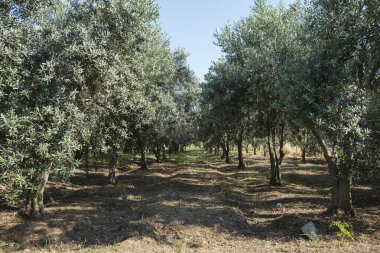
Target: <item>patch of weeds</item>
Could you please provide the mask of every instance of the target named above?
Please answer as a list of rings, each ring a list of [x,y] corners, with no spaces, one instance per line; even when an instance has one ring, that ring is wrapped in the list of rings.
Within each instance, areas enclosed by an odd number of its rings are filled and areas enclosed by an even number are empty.
[[[0,250],[4,250],[10,245],[8,243],[4,241],[0,241]]]
[[[179,153],[181,154],[178,154],[174,155],[173,159],[173,163],[176,164],[181,164],[186,162],[188,158],[187,157],[185,154]]]
[[[235,193],[230,187],[225,188],[223,189],[223,193],[225,197],[230,198],[234,197]]]
[[[180,253],[184,253],[186,249],[186,242],[184,237],[180,236],[178,240],[178,244],[177,245],[178,249],[177,252]]]
[[[214,158],[215,155],[213,153],[203,152],[198,156],[198,160],[201,161],[209,162],[214,160],[215,156]]]
[[[256,166],[267,167],[271,168],[270,167],[270,162],[266,161],[260,161],[260,162],[256,164]]]
[[[329,228],[335,228],[339,230],[336,233],[337,236],[342,239],[342,241],[348,242],[354,239],[352,235],[347,229],[349,226],[349,224],[343,222],[337,221],[333,221],[329,224]]]
[[[318,232],[313,231],[306,234],[302,234],[308,237],[309,238],[314,242],[321,241],[319,240],[323,237],[317,233]]]

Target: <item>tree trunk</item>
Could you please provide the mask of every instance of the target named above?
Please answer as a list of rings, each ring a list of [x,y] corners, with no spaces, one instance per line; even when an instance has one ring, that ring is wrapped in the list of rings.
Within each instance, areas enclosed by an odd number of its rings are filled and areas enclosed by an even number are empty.
[[[245,146],[246,153],[248,154],[249,152],[249,144]]]
[[[143,146],[140,147],[141,157],[141,165],[140,170],[146,170],[148,169],[147,165],[146,156],[146,148]]]
[[[302,163],[306,163],[306,149],[304,146],[302,149],[302,156],[301,161]]]
[[[284,141],[284,126],[285,125],[281,124],[279,133],[280,137],[279,144],[278,142],[279,150],[278,154],[277,155],[277,150],[276,145],[277,147],[276,138],[276,128],[273,128],[271,132],[268,135],[267,143],[270,157],[271,169],[270,184],[274,186],[280,186],[281,184],[281,170],[280,170],[283,159],[285,155],[283,151]]]
[[[220,158],[221,159],[225,159],[226,153],[226,147],[225,142],[222,142],[221,146],[222,150],[222,154]]]
[[[153,152],[155,156],[156,160],[156,163],[160,163],[161,161],[161,148],[157,147],[158,148],[153,148]]]
[[[237,142],[238,150],[238,161],[239,159],[238,169],[245,169],[245,165],[243,159],[243,132],[242,130],[239,134]]]
[[[166,160],[166,146],[167,145],[163,144],[162,151],[162,159],[165,160]]]
[[[229,157],[230,147],[228,139],[226,143],[225,158],[225,162],[226,164],[230,164],[231,162],[230,155]]]
[[[116,169],[117,171],[118,163],[118,153],[116,149],[114,147],[112,150],[110,163],[109,166],[109,179],[111,184],[117,184]]]
[[[156,162],[160,163],[161,161],[161,149],[159,146],[157,149],[157,153]]]
[[[341,210],[350,215],[355,217],[355,212],[352,205],[351,185],[352,177],[351,172],[349,168],[349,158],[341,164],[340,168],[337,162],[337,158],[331,155],[330,151],[326,143],[318,129],[312,125],[310,128],[312,132],[316,138],[319,144],[322,149],[324,157],[327,163],[332,186],[331,203],[326,212],[327,213],[332,215],[337,214],[339,210]]]
[[[44,208],[44,191],[49,178],[50,173],[49,169],[44,169],[41,173],[41,180],[37,187],[36,191],[27,190],[24,203],[19,213],[29,218],[36,218],[36,219],[44,217],[45,213]]]
[[[270,185],[275,186],[277,186],[281,184],[279,172],[279,169],[276,162],[275,151],[272,151],[276,149],[274,147],[274,149],[272,148],[273,140],[273,135],[272,138],[272,145],[271,142],[271,134],[268,134],[267,139],[268,154],[269,154],[271,168],[270,169]]]

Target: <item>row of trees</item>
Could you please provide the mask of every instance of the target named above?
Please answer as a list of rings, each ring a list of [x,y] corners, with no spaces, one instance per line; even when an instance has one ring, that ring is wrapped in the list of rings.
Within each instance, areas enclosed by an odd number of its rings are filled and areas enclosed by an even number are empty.
[[[296,143],[304,151],[308,148],[314,148],[313,143],[319,146],[327,163],[332,185],[332,201],[328,212],[335,213],[340,209],[354,216],[351,198],[351,183],[354,171],[372,170],[379,169],[380,139],[379,93],[380,89],[380,14],[380,1],[334,1],[314,0],[305,6],[299,1],[288,8],[281,6],[276,9],[263,0],[256,0],[250,15],[233,24],[228,24],[216,34],[216,44],[221,47],[225,55],[212,65],[202,87],[200,126],[200,138],[209,146],[217,146],[222,148],[226,162],[230,162],[229,155],[229,145],[236,144],[238,148],[239,168],[244,169],[242,148],[244,142],[255,144],[254,140],[262,142],[267,150],[271,166],[270,184],[281,185],[281,164],[285,155],[284,146],[286,142]]]
[[[141,169],[147,169],[145,151],[153,149],[159,162],[162,151],[168,146],[175,151],[192,141],[194,111],[199,90],[197,81],[186,62],[187,54],[181,49],[171,52],[168,39],[160,28],[158,7],[152,0],[108,1],[19,1],[7,0],[0,3],[0,179],[0,183],[6,187],[6,200],[11,201],[23,200],[22,210],[25,215],[36,217],[43,215],[43,193],[48,179],[59,180],[66,179],[78,164],[78,157],[87,160],[90,153],[104,152],[110,155],[110,181],[116,184],[116,170],[120,153],[126,150],[138,150],[141,154]]]

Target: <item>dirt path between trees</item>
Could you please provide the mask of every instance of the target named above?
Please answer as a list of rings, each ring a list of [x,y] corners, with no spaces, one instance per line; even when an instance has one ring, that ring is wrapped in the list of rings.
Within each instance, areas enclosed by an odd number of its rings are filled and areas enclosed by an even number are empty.
[[[349,219],[342,216],[334,217],[326,217],[321,214],[326,208],[329,202],[326,168],[321,161],[315,159],[307,164],[300,164],[298,158],[288,156],[283,167],[284,187],[271,187],[268,183],[268,162],[264,157],[252,156],[248,159],[248,169],[239,171],[233,166],[223,164],[216,158],[189,151],[185,163],[178,164],[174,161],[160,164],[151,164],[148,171],[137,170],[137,165],[129,165],[118,172],[119,185],[107,184],[106,169],[91,171],[88,178],[83,171],[78,171],[68,183],[50,183],[45,197],[47,204],[47,217],[40,221],[23,220],[16,215],[16,209],[2,204],[0,212],[0,251],[11,252],[15,251],[32,252],[306,252],[380,252],[380,189],[370,185],[356,185],[353,192],[354,204],[359,214],[357,218]],[[338,220],[349,224],[348,230],[353,234],[355,240],[351,242],[344,242],[336,235],[336,231],[328,228],[332,220]],[[302,235],[300,229],[307,221],[312,221],[316,226],[321,237],[319,242],[308,241]]]

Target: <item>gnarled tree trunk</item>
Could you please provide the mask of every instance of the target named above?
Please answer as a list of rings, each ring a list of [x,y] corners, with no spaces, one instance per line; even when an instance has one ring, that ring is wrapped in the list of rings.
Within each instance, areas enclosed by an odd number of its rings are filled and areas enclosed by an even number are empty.
[[[281,124],[279,130],[279,134],[278,153],[277,151],[276,132],[276,128],[273,128],[270,134],[268,134],[267,144],[270,158],[271,168],[270,184],[274,186],[278,186],[281,185],[281,166],[285,153],[283,152],[284,142],[284,124]]]
[[[44,208],[44,191],[49,178],[50,173],[50,169],[44,169],[41,173],[41,177],[36,191],[29,190],[27,191],[25,196],[25,200],[22,207],[20,211],[21,214],[29,218],[40,218],[44,217],[45,213]]]
[[[340,210],[344,211],[345,213],[355,217],[355,212],[352,205],[351,187],[352,177],[351,171],[349,165],[350,159],[348,154],[346,155],[346,159],[339,165],[337,161],[337,158],[332,155],[329,149],[327,144],[322,136],[320,132],[315,126],[311,126],[310,128],[317,140],[322,149],[324,157],[327,163],[331,182],[332,186],[332,195],[331,203],[329,207],[326,212],[330,214],[336,214]],[[347,146],[346,149],[350,149]]]

